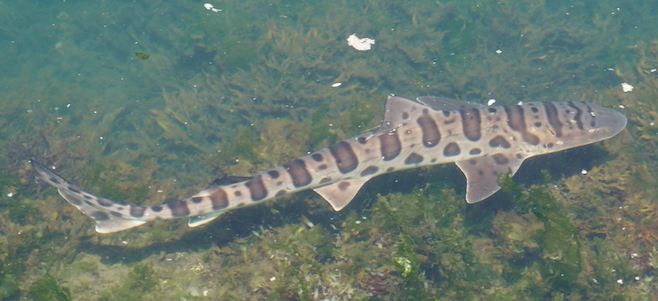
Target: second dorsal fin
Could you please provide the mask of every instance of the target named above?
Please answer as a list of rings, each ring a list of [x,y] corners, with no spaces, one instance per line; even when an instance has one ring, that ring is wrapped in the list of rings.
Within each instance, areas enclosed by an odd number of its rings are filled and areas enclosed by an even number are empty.
[[[391,96],[386,100],[384,119],[377,132],[391,131],[410,121],[404,117],[414,115],[412,112],[419,111],[426,107],[422,104],[405,98],[395,96]]]
[[[224,177],[219,177],[214,180],[208,187],[220,186],[224,186],[242,182],[252,179],[252,177],[242,177],[230,176],[226,176]]]

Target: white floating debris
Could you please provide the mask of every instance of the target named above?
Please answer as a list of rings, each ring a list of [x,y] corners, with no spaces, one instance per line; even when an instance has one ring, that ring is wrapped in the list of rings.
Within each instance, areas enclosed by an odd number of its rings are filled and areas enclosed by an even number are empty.
[[[210,10],[216,13],[221,11],[221,9],[219,9],[215,8],[212,4],[208,3],[205,3],[204,6],[207,10]]]
[[[12,192],[8,192],[10,193],[7,193],[7,197],[11,197],[9,198],[13,197],[14,194]]]
[[[502,52],[503,51],[499,49],[495,51],[497,54],[501,54]]]
[[[495,99],[490,99],[489,101],[488,99],[487,105],[489,106],[493,105],[496,101]]]
[[[339,82],[335,82],[337,83],[333,83],[331,86],[335,88],[340,86],[343,84]]]
[[[269,280],[272,282],[276,280],[276,277],[274,276],[272,276]]]
[[[618,279],[616,282],[619,284],[623,284],[623,280],[622,279]]]
[[[374,39],[366,38],[358,38],[354,33],[347,38],[348,45],[360,51],[365,51],[370,50],[372,45],[376,43]]]
[[[588,171],[583,169],[582,171],[581,169],[581,174],[584,175],[585,175],[589,172]]]
[[[622,86],[622,91],[625,92],[629,92],[633,91],[634,87],[631,85],[627,83],[623,83],[621,84]]]

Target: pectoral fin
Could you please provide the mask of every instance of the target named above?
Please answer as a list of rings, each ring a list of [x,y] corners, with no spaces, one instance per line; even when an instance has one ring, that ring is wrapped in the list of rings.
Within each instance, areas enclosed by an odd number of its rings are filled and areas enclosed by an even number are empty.
[[[349,204],[361,188],[369,179],[353,179],[349,180],[345,180],[321,187],[314,188],[314,191],[324,198],[333,208],[335,211],[339,211]]]
[[[499,174],[511,171],[511,175],[515,174],[525,159],[523,155],[505,154],[495,154],[474,159],[456,162],[457,165],[465,175],[467,180],[466,200],[469,204],[476,203],[485,199],[492,195],[500,189],[497,180]]]

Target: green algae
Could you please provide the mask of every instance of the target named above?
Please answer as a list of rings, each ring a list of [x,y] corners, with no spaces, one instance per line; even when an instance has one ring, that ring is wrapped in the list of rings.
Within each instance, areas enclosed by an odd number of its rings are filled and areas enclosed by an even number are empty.
[[[140,59],[143,60],[145,60],[149,58],[150,56],[151,55],[141,52],[135,52],[135,56]]]
[[[329,103],[325,102],[317,108],[311,117],[311,126],[309,130],[309,142],[311,149],[319,149],[321,146],[334,144],[337,140],[336,130],[331,127],[332,121],[327,115],[329,112]]]
[[[154,288],[158,283],[158,279],[159,278],[155,277],[153,269],[151,264],[146,263],[141,263],[136,265],[130,273],[127,281],[125,285],[131,290],[137,290],[141,291],[146,292]]]
[[[144,296],[153,295],[153,290],[159,283],[159,279],[156,275],[151,264],[147,263],[137,263],[128,274],[124,281],[117,287],[102,292],[99,300],[143,300]],[[175,295],[175,291],[171,293]]]
[[[7,210],[8,212],[8,219],[14,223],[22,225],[28,224],[31,220],[38,219],[40,215],[38,208],[37,202],[23,197],[22,195],[13,196],[18,191],[23,189],[24,185],[19,182],[15,177],[3,171],[0,171],[0,209]]]
[[[69,289],[66,287],[58,284],[57,280],[51,275],[47,273],[39,279],[34,282],[30,285],[29,291],[35,301],[68,301],[72,300],[72,296]]]
[[[4,300],[7,299],[19,291],[20,283],[14,274],[7,274],[0,270],[0,299]]]
[[[233,142],[228,145],[226,151],[223,155],[229,158],[239,158],[245,160],[253,161],[257,158],[256,154],[260,139],[259,140],[254,130],[248,127],[241,127],[233,140]]]
[[[187,23],[163,30],[157,14],[148,25],[125,22],[129,38],[158,49],[138,75],[120,63],[112,64],[119,72],[145,78],[133,88],[117,87],[103,77],[99,85],[65,90],[67,78],[49,78],[51,88],[44,91],[31,76],[14,99],[35,99],[50,95],[40,103],[63,108],[72,99],[90,99],[80,110],[61,111],[31,119],[10,118],[31,124],[26,132],[9,121],[2,134],[46,137],[44,141],[25,145],[67,167],[66,174],[76,175],[76,168],[104,158],[142,166],[145,158],[153,158],[161,172],[180,179],[170,197],[181,197],[214,176],[214,166],[239,157],[242,170],[261,171],[245,161],[261,161],[272,166],[287,158],[361,132],[381,121],[381,107],[386,94],[415,95],[460,95],[466,100],[495,98],[505,103],[531,99],[580,99],[606,103],[620,99],[631,119],[623,151],[634,159],[616,158],[618,171],[634,164],[627,174],[609,171],[598,179],[591,170],[589,176],[555,180],[553,184],[571,183],[561,190],[575,209],[555,201],[548,188],[542,191],[516,189],[511,195],[529,194],[527,202],[518,202],[516,209],[503,209],[490,204],[501,196],[470,210],[463,203],[463,192],[456,193],[434,179],[415,178],[407,184],[431,183],[430,187],[391,190],[386,187],[368,187],[364,197],[337,214],[309,194],[294,195],[279,202],[309,202],[320,220],[332,220],[296,234],[300,227],[288,206],[277,207],[285,223],[262,223],[267,230],[243,240],[228,214],[201,231],[175,230],[170,221],[113,236],[97,236],[74,209],[60,210],[60,218],[46,224],[35,214],[30,225],[30,210],[17,214],[8,209],[27,200],[7,197],[7,228],[27,235],[10,237],[15,247],[7,259],[8,283],[42,270],[39,265],[20,263],[33,253],[32,262],[55,263],[44,249],[71,259],[78,250],[57,243],[78,240],[99,248],[121,246],[125,238],[130,247],[154,251],[183,241],[192,247],[181,252],[192,257],[202,251],[215,272],[207,281],[230,289],[218,292],[217,298],[310,299],[317,289],[320,299],[343,295],[342,299],[385,300],[440,297],[445,300],[596,299],[642,300],[641,289],[651,293],[656,266],[649,265],[655,230],[654,181],[656,138],[652,117],[653,105],[633,106],[640,101],[655,101],[655,73],[646,73],[657,65],[650,38],[621,34],[614,25],[633,6],[601,19],[587,17],[581,4],[577,17],[566,18],[566,6],[538,3],[413,3],[398,5],[370,1],[343,9],[330,5],[309,15],[302,1],[291,7],[256,2],[225,5],[232,13],[187,15],[174,4],[157,3],[163,17],[174,15]],[[95,170],[96,177],[77,176],[97,192],[106,180],[116,183],[99,190],[118,201],[136,194],[147,200],[148,184],[141,182],[135,190],[128,189],[132,178],[111,175],[114,165],[105,163]],[[347,26],[357,27],[378,39],[373,51],[360,53],[346,47],[341,36]],[[266,126],[274,117],[316,126],[298,131],[292,128],[272,132],[277,139],[263,139]],[[637,43],[638,53],[642,49],[641,75],[624,70],[624,48]],[[104,102],[124,98],[144,103],[113,118]],[[156,111],[164,100],[177,114],[158,115],[159,126],[143,112]],[[179,58],[176,65],[197,73],[182,80],[166,74],[178,73],[167,57]],[[40,232],[23,228],[63,229],[51,239],[38,240]],[[637,86],[635,93],[614,93],[623,80]],[[279,147],[290,142],[298,146],[262,156],[264,147]],[[112,146],[98,142],[99,137],[115,133],[122,133]],[[610,15],[603,3],[591,8],[592,15]],[[216,245],[211,252],[197,246],[212,236]],[[571,257],[579,247],[581,265],[592,267],[594,272],[576,268],[578,259]],[[620,63],[620,73],[603,71],[611,62]],[[416,173],[446,173],[446,168],[422,169]],[[199,147],[176,148],[186,138]],[[201,72],[180,63],[205,64]],[[256,37],[269,36],[268,44],[259,47]],[[64,118],[50,126],[38,126],[59,116]],[[256,227],[260,217],[239,225]],[[113,46],[123,48],[132,41],[119,40]],[[365,12],[374,19],[365,22],[357,15]],[[74,63],[86,59],[77,48]],[[569,284],[559,272],[564,272],[578,284]],[[351,297],[338,293],[351,289],[359,291]],[[338,281],[331,277],[336,268],[343,273]],[[168,297],[186,295],[178,287]],[[568,243],[548,246],[563,236]],[[344,84],[338,89],[328,87],[335,80]],[[639,259],[629,260],[629,252],[639,252]],[[585,20],[574,27],[566,19]],[[341,290],[323,291],[333,283]],[[137,245],[131,238],[148,236]],[[614,42],[624,35],[631,43]],[[211,57],[215,49],[229,52]],[[174,280],[189,281],[187,273]],[[238,29],[254,28],[248,35]],[[98,86],[108,84],[108,94]],[[308,138],[291,140],[292,134]],[[75,294],[89,291],[80,286]],[[493,222],[508,226],[488,227]],[[205,66],[207,57],[215,66]],[[159,45],[154,37],[168,42]],[[573,238],[575,228],[582,236]],[[81,23],[94,24],[88,17]]]
[[[581,246],[577,229],[573,225],[570,219],[563,213],[564,209],[560,208],[559,202],[548,192],[547,185],[531,188],[530,190],[521,192],[520,187],[516,186],[511,178],[511,173],[499,175],[499,183],[504,191],[513,193],[518,213],[524,214],[530,211],[543,223],[544,229],[540,236],[540,244],[543,250],[541,269],[543,276],[558,290],[569,290],[571,286],[576,284],[577,279],[582,269]],[[550,180],[548,174],[544,172],[545,179]]]

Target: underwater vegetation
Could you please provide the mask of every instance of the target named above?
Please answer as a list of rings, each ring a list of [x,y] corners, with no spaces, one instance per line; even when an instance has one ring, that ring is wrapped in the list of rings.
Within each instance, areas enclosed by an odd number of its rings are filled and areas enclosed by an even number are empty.
[[[147,54],[142,52],[136,52],[135,55],[138,58],[144,60],[148,59],[151,56]]]
[[[560,202],[552,196],[547,187],[550,180],[548,173],[544,171],[546,184],[543,186],[533,187],[525,191],[515,184],[509,174],[500,175],[499,182],[502,190],[513,194],[515,205],[515,211],[519,214],[533,214],[538,222],[543,223],[543,229],[536,231],[531,231],[537,242],[535,249],[541,250],[542,263],[540,271],[543,278],[547,279],[555,291],[568,291],[571,285],[575,285],[582,268],[581,251],[581,246],[577,229],[573,226],[568,216],[564,213],[565,209],[561,207]],[[512,238],[520,233],[509,233]],[[518,231],[527,231],[527,229],[514,229]]]
[[[30,285],[29,290],[30,294],[35,301],[68,301],[72,300],[70,291],[67,287],[59,285],[54,277],[47,273],[39,279],[35,281]]]
[[[658,41],[650,18],[636,23],[651,4],[636,2],[619,10],[610,2],[585,1],[577,3],[444,1],[438,2],[361,1],[313,3],[258,1],[224,2],[221,14],[191,8],[184,2],[102,3],[58,13],[56,26],[24,23],[25,30],[40,28],[39,33],[8,30],[3,33],[23,44],[5,51],[20,64],[0,76],[4,99],[0,122],[0,299],[67,298],[85,300],[322,300],[652,300],[658,290],[658,215],[657,200],[658,140]],[[627,131],[597,146],[603,151],[578,155],[601,157],[586,173],[557,172],[533,187],[502,180],[508,192],[471,207],[463,202],[463,185],[454,167],[441,166],[398,173],[374,179],[348,208],[336,213],[311,192],[287,196],[273,202],[228,213],[203,228],[189,229],[184,221],[156,222],[132,231],[99,236],[88,219],[66,204],[53,190],[36,187],[25,159],[33,157],[52,165],[67,178],[93,192],[120,202],[154,205],[192,195],[221,173],[245,177],[379,125],[386,95],[436,95],[481,102],[494,98],[501,104],[532,100],[585,100],[616,107],[630,117]],[[356,31],[378,41],[368,53],[347,48],[345,37]],[[622,81],[635,86],[631,94],[621,91]],[[107,24],[122,24],[101,34],[96,33]],[[5,15],[17,22],[24,14]]]
[[[145,296],[151,295],[153,289],[160,283],[159,278],[149,263],[139,263],[134,266],[125,279],[118,287],[114,287],[103,292],[101,294],[99,301],[110,300],[144,300]]]

